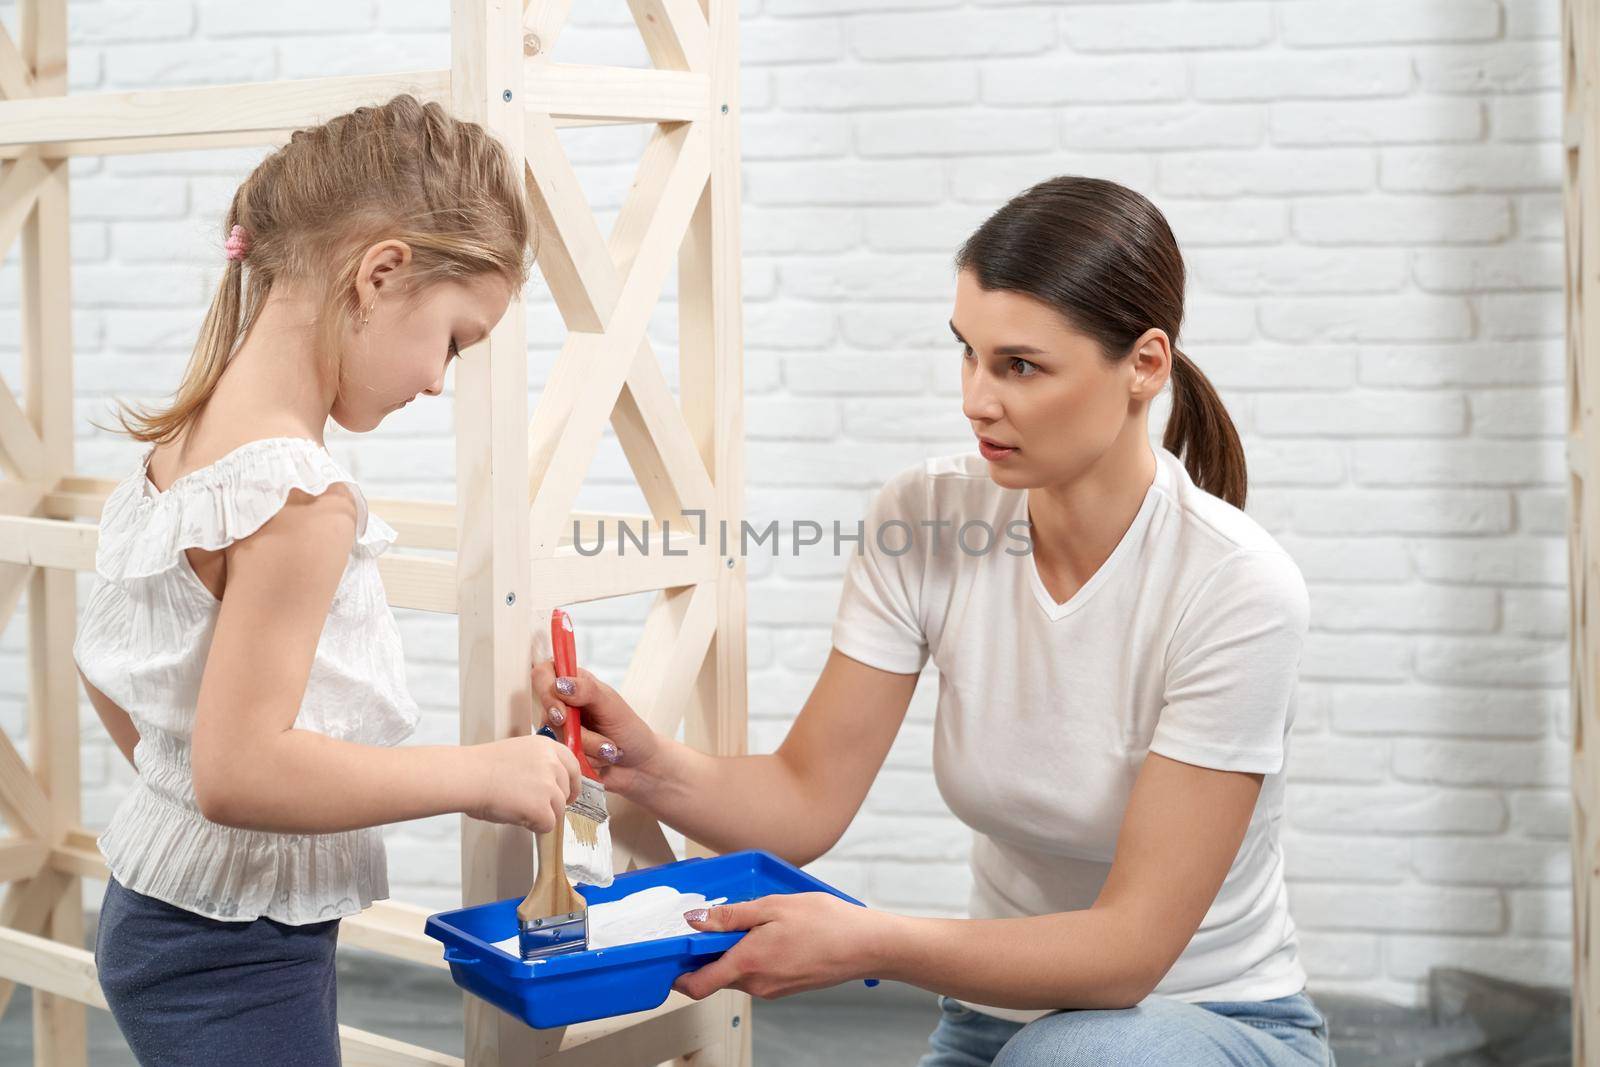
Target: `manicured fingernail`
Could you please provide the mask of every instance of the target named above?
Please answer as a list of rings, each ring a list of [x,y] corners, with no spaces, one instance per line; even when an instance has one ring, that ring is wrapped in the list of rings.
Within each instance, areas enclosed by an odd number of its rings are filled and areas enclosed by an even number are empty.
[[[622,752],[612,743],[608,741],[601,744],[599,751],[600,756],[611,764],[615,764],[619,762],[622,757]]]
[[[575,682],[572,678],[564,677],[558,677],[555,682],[555,688],[562,696],[569,697],[575,695]]]
[[[708,909],[702,908],[688,911],[684,913],[684,920],[690,923],[702,923],[708,920]]]
[[[550,706],[548,713],[548,717],[551,722],[556,725],[563,725],[567,714],[560,705]]]

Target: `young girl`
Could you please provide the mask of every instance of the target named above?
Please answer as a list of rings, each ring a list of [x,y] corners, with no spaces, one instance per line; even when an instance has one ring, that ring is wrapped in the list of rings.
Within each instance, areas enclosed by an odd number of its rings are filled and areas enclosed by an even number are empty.
[[[853,819],[889,750],[927,660],[939,668],[933,773],[951,810],[973,829],[970,919],[903,917],[855,907],[824,894],[766,898],[686,916],[699,930],[752,930],[723,958],[679,980],[679,989],[696,999],[729,985],[766,998],[867,976],[900,979],[946,995],[923,1067],[1163,1064],[1282,1067],[1332,1064],[1325,1021],[1309,997],[1286,896],[1279,830],[1297,667],[1308,622],[1307,590],[1292,559],[1246,514],[1244,453],[1226,410],[1200,370],[1176,346],[1184,299],[1183,259],[1163,215],[1142,196],[1111,182],[1059,177],[1027,190],[992,215],[961,248],[952,329],[960,358],[963,406],[978,452],[927,460],[893,478],[877,497],[844,584],[830,659],[776,754],[716,759],[653,732],[612,689],[587,674],[558,680],[547,660],[534,669],[535,694],[582,708],[606,786],[713,849],[768,848],[799,864],[826,853]],[[1169,380],[1175,389],[1162,449],[1151,449],[1147,413]],[[1007,535],[1026,528],[1030,555]]]
[[[548,832],[579,785],[575,760],[561,745],[535,735],[470,746],[392,747],[412,733],[418,713],[407,691],[399,635],[376,564],[396,536],[322,442],[327,420],[364,432],[419,395],[439,396],[450,359],[487,337],[527,279],[530,218],[520,178],[496,139],[405,94],[296,133],[239,187],[228,213],[227,268],[173,405],[120,417],[126,432],[152,446],[108,497],[101,517],[94,589],[85,606],[74,653],[91,702],[139,777],[98,842],[111,872],[95,942],[97,970],[109,1007],[139,1062],[152,1065],[339,1064],[334,959],[339,920],[389,896],[381,825],[451,812]]]

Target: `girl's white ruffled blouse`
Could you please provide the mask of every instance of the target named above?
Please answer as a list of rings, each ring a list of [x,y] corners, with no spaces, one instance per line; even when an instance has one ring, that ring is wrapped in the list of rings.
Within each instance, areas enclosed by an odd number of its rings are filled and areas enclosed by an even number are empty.
[[[216,550],[257,530],[281,508],[293,488],[318,496],[337,481],[349,485],[357,504],[358,534],[319,640],[295,727],[366,745],[392,746],[412,734],[419,714],[406,685],[401,638],[377,568],[377,557],[397,539],[394,530],[369,510],[358,484],[322,446],[307,438],[275,437],[251,441],[160,491],[148,480],[149,451],[108,497],[100,519],[95,584],[81,614],[73,656],[88,681],[128,712],[140,735],[134,754],[139,778],[98,841],[113,876],[130,889],[214,919],[246,921],[265,916],[294,926],[354,914],[389,893],[381,827],[324,834],[286,834],[225,827],[202,817],[195,799],[189,754],[199,688],[221,603],[190,568],[185,549]]]

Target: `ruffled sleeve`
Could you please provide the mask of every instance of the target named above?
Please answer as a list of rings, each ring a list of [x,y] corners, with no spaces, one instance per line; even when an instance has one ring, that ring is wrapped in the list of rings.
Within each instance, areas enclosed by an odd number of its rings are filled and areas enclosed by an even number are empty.
[[[293,489],[316,497],[338,482],[348,485],[357,505],[356,555],[378,556],[397,540],[395,531],[377,515],[371,515],[359,485],[321,445],[305,438],[277,437],[249,441],[212,464],[177,479],[164,493],[148,483],[143,462],[135,475],[124,480],[108,498],[102,513],[95,570],[107,580],[122,583],[154,578],[178,566],[182,553],[189,549],[216,550],[254,533],[281,509]]]

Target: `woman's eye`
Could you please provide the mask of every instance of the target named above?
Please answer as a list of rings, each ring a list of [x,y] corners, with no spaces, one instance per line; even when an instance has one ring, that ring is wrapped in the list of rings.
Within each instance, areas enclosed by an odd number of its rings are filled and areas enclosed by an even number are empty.
[[[1037,366],[1025,360],[1019,358],[1013,360],[1012,366],[1014,370],[1017,370],[1019,377],[1031,376],[1037,371]]]
[[[459,358],[460,353],[455,339],[452,339],[449,345],[448,353],[451,358]]]
[[[972,358],[974,354],[973,350],[970,345],[962,344],[962,358],[967,359]]]

